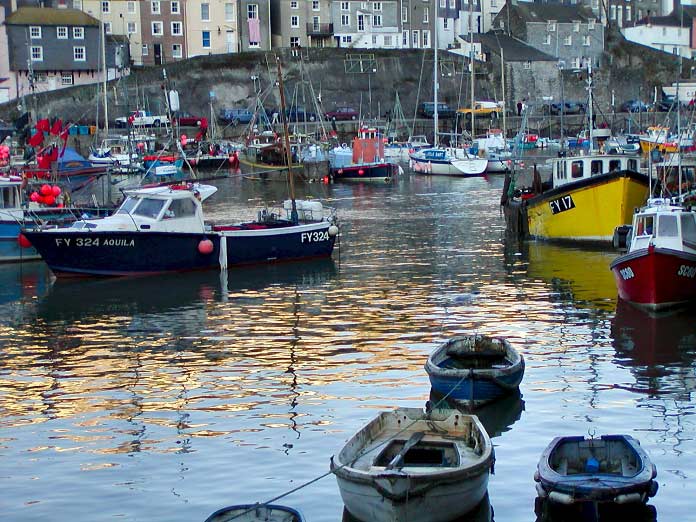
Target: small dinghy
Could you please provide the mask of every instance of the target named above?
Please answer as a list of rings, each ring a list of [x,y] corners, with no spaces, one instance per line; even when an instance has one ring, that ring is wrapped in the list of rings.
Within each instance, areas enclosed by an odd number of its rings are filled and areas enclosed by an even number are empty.
[[[644,503],[657,493],[656,468],[636,439],[627,435],[606,435],[599,438],[585,438],[581,436],[557,437],[549,445],[541,456],[535,476],[537,493],[540,499],[567,505],[584,502],[625,504]]]
[[[219,509],[210,515],[204,522],[226,522],[234,520],[236,522],[305,522],[299,511],[292,508],[279,505],[267,504],[247,504],[245,505],[234,505]]]
[[[349,440],[336,457],[331,459],[331,470],[336,475],[340,492],[346,508],[352,515],[362,521],[399,522],[446,522],[468,513],[478,505],[486,494],[490,471],[494,462],[493,448],[488,435],[476,416],[463,414],[454,410],[439,410],[428,413],[416,408],[400,408],[393,411],[382,412]]]
[[[523,357],[505,339],[493,338],[481,335],[473,335],[452,338],[435,350],[428,358],[425,368],[434,391],[450,400],[471,407],[476,407],[497,399],[517,389],[523,377],[525,365]]]

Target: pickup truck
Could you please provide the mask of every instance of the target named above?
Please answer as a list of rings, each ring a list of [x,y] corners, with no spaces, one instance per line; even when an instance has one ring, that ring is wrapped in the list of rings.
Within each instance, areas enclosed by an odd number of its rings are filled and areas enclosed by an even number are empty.
[[[476,117],[487,117],[493,119],[502,114],[502,104],[494,101],[475,101],[474,104],[473,112]],[[467,118],[471,117],[472,110],[470,106],[458,109],[458,113],[462,114]]]
[[[129,122],[134,126],[153,126],[158,127],[167,125],[170,123],[167,115],[152,115],[149,111],[138,110],[132,112],[130,116],[116,118],[115,122],[118,127],[127,127]]]

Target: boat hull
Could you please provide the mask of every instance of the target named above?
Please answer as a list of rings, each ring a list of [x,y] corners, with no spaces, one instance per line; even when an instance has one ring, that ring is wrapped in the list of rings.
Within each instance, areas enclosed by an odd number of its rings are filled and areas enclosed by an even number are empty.
[[[377,164],[357,165],[346,166],[336,169],[330,169],[330,175],[333,181],[337,182],[344,181],[373,181],[388,182],[398,175],[398,165],[393,163],[381,163]]]
[[[59,274],[102,276],[129,276],[182,271],[204,270],[220,267],[224,258],[227,266],[279,262],[331,256],[336,238],[328,232],[331,225],[328,221],[314,224],[280,228],[243,229],[226,226],[210,233],[130,232],[98,232],[24,231],[25,235],[38,251],[54,273]],[[207,254],[199,252],[199,243],[207,239],[213,242],[213,250]],[[225,242],[226,257],[220,255],[221,241]]]
[[[417,174],[434,175],[440,175],[464,177],[469,176],[481,176],[485,171],[487,164],[487,160],[475,158],[469,159],[454,159],[450,160],[424,159],[410,155],[412,170]]]
[[[385,522],[450,522],[475,509],[487,492],[489,475],[487,471],[476,477],[464,481],[441,485],[421,495],[409,496],[401,500],[393,500],[385,497],[371,485],[350,481],[337,477],[340,493],[347,510],[355,517],[364,522],[376,521]],[[384,478],[384,485],[394,489],[406,489],[413,486],[407,476],[388,482]]]
[[[525,205],[528,223],[528,232],[531,237],[550,240],[593,242],[612,242],[615,227],[631,222],[634,209],[644,204],[648,195],[648,177],[632,171],[620,171],[596,176],[556,188],[527,200]]]
[[[233,521],[240,522],[303,522],[304,519],[301,513],[296,509],[284,506],[271,504],[246,504],[244,505],[236,505],[223,508],[216,511],[207,518],[204,522],[229,522]]]
[[[696,255],[690,253],[664,248],[647,247],[619,257],[611,263],[610,267],[614,275],[620,298],[636,305],[650,309],[657,310],[677,306],[696,299]]]

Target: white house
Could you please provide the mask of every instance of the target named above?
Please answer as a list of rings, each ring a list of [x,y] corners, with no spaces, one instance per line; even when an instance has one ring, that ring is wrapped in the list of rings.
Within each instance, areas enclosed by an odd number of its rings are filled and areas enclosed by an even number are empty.
[[[637,22],[635,26],[623,28],[623,33],[628,40],[640,44],[671,54],[680,55],[685,58],[693,58],[696,54],[692,36],[696,7],[682,7],[683,13],[675,11],[668,16],[654,17],[647,17]]]

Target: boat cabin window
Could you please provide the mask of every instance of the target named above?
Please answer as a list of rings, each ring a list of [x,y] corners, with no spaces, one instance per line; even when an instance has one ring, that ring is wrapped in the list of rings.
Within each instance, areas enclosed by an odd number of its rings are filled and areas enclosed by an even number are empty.
[[[165,212],[164,218],[167,219],[176,218],[193,217],[196,213],[196,205],[193,200],[187,198],[185,199],[180,199],[172,200],[168,208]]]
[[[658,224],[658,236],[663,237],[678,237],[677,222],[677,215],[664,215],[659,217]]]
[[[133,213],[135,215],[156,219],[164,206],[165,200],[156,199],[150,198],[143,198]]]
[[[591,175],[595,175],[600,174],[603,172],[603,161],[601,160],[593,160],[591,163]]]
[[[574,161],[572,162],[571,171],[571,175],[573,179],[580,178],[582,178],[584,174],[584,167],[583,163],[585,163],[581,160],[579,161]]]
[[[696,214],[682,214],[681,217],[682,239],[683,241],[696,244]]]
[[[137,204],[140,200],[138,198],[128,197],[117,211],[117,214],[129,214]]]
[[[637,236],[649,235],[653,235],[653,216],[640,216],[637,220],[636,231]]]
[[[628,170],[630,170],[638,172],[638,161],[635,159],[629,159],[628,162]]]
[[[617,159],[613,160],[610,160],[609,165],[609,172],[613,172],[621,170],[621,160]]]
[[[16,198],[14,197],[15,187],[7,187],[2,189],[2,198],[0,201],[1,208],[14,208],[16,205]]]

